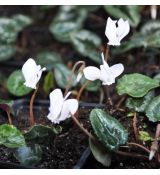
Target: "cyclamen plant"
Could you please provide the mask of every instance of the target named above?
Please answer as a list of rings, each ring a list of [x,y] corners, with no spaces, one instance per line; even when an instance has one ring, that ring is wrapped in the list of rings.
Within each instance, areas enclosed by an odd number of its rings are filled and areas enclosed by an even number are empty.
[[[90,115],[90,120],[94,131],[96,136],[92,135],[79,121],[75,114],[78,110],[79,103],[80,97],[84,89],[90,81],[93,81],[98,79],[102,81],[102,85],[108,86],[114,83],[116,78],[123,73],[124,69],[124,65],[120,63],[114,65],[110,67],[107,62],[108,57],[109,47],[107,47],[105,57],[103,53],[101,54],[102,60],[103,65],[100,65],[100,70],[96,67],[92,66],[85,67],[85,63],[82,61],[77,62],[73,68],[72,75],[75,71],[76,67],[80,64],[82,64],[79,70],[80,72],[77,77],[77,82],[79,82],[82,76],[82,72],[87,80],[90,80],[86,83],[85,83],[79,91],[76,99],[67,99],[72,92],[69,91],[72,79],[72,76],[69,78],[68,85],[66,85],[65,96],[64,98],[61,89],[57,89],[53,90],[50,94],[50,102],[49,113],[47,117],[52,123],[57,124],[71,117],[78,127],[89,137],[90,141],[90,147],[96,159],[105,165],[103,160],[99,160],[96,155],[93,148],[97,147],[100,152],[101,150],[97,144],[101,147],[105,146],[107,151],[113,151],[117,150],[120,146],[126,143],[128,138],[128,133],[118,121],[114,118],[100,109],[93,109]],[[29,59],[24,65],[22,69],[23,74],[26,81],[24,84],[29,87],[35,89],[35,91],[31,99],[30,106],[30,121],[32,125],[35,124],[33,112],[32,108],[34,99],[38,89],[36,86],[40,79],[41,75],[45,68],[41,69],[41,65],[37,65],[33,59]],[[119,46],[122,39],[128,34],[130,29],[128,21],[121,19],[118,22],[118,27],[115,26],[117,21],[113,21],[108,17],[105,33],[109,40],[108,45],[113,45]],[[108,131],[111,129],[115,133],[119,133],[119,136],[114,135],[106,136],[112,131]],[[31,68],[31,72],[27,71]],[[129,144],[134,145],[134,143],[128,143]],[[110,127],[107,128],[108,123]],[[114,143],[115,138],[117,141]],[[107,157],[110,159],[110,156]]]
[[[72,71],[72,75],[68,79],[68,84],[66,84],[66,88],[63,96],[62,89],[53,89],[49,95],[50,103],[48,110],[48,115],[45,117],[49,120],[54,124],[61,124],[61,122],[69,118],[71,118],[80,129],[88,136],[90,148],[93,154],[97,160],[105,166],[109,166],[111,162],[111,155],[113,152],[121,155],[132,156],[132,153],[118,150],[125,145],[125,147],[134,146],[138,147],[146,151],[149,156],[149,160],[153,159],[153,158],[158,150],[158,140],[160,136],[160,126],[158,123],[155,139],[154,139],[150,150],[138,143],[128,143],[128,131],[122,126],[120,122],[113,117],[107,112],[101,109],[96,108],[92,110],[89,116],[90,121],[94,132],[94,134],[87,130],[79,120],[78,115],[79,102],[83,91],[90,81],[100,80],[103,86],[107,87],[111,85],[116,82],[116,78],[120,76],[123,72],[124,68],[123,64],[119,63],[114,65],[109,66],[108,64],[109,46],[118,46],[121,44],[121,40],[129,33],[130,29],[129,22],[122,19],[115,21],[108,17],[106,27],[105,34],[109,41],[106,50],[105,54],[101,52],[102,63],[99,68],[92,66],[85,66],[85,61],[79,61],[74,65]],[[134,120],[136,117],[136,112],[144,112],[149,119],[151,121],[155,122],[160,121],[159,111],[157,108],[157,104],[160,104],[160,97],[154,97],[152,93],[148,92],[152,89],[159,87],[159,82],[156,80],[140,74],[131,74],[125,75],[122,78],[118,79],[116,88],[119,95],[126,94],[130,96],[127,102],[126,106],[134,111]],[[36,64],[35,59],[29,58],[24,64],[22,68],[22,72],[25,80],[24,85],[34,90],[33,94],[30,101],[30,112],[29,119],[31,126],[35,126],[40,129],[43,126],[37,126],[34,118],[33,109],[33,104],[39,85],[38,85],[42,75],[42,72],[46,70],[46,68],[41,68],[41,66]],[[70,90],[71,87],[73,74],[74,74],[76,69],[79,65],[81,65],[78,71],[77,82],[81,82],[80,81],[83,75],[87,81],[84,83],[78,92],[76,98],[68,99],[71,94],[74,94]],[[135,154],[134,157],[143,157],[143,155]],[[154,109],[158,111],[155,115]],[[24,145],[24,138],[21,136]],[[44,130],[48,130],[47,126]],[[15,127],[11,129],[15,131]],[[135,136],[137,134],[135,128]],[[16,131],[16,133],[20,133]]]

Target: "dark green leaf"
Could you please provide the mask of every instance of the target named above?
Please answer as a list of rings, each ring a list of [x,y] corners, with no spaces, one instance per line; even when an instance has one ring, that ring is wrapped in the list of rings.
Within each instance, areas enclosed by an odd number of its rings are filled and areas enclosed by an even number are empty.
[[[160,96],[156,96],[158,97],[155,97],[152,99],[150,103],[146,109],[146,115],[150,121],[155,122],[160,121]]]
[[[94,61],[98,63],[101,63],[101,58],[100,54],[97,50],[100,46],[101,45],[101,41],[100,37],[92,32],[91,32],[87,30],[80,30],[76,32],[73,32],[71,35],[71,41],[73,45],[77,51],[78,52],[82,55],[89,58]]]
[[[53,141],[55,136],[55,134],[54,130],[50,127],[39,124],[40,125],[36,125],[34,126],[26,133],[25,133],[24,137],[25,135],[26,142],[36,143],[41,144],[45,144],[49,143],[49,141],[47,142],[45,141],[49,139],[49,140]]]
[[[14,126],[13,125],[3,124],[4,125],[0,125],[0,145],[3,145],[10,148],[15,148],[20,147],[25,145],[25,141],[24,137],[20,131]]]
[[[60,87],[65,89],[69,79],[72,74],[71,70],[67,68],[64,64],[57,64],[54,69],[54,73],[56,81],[56,82],[58,85]],[[72,87],[73,87],[77,84],[76,80],[76,76],[75,75],[73,76]]]
[[[20,14],[16,14],[18,15],[14,15],[12,19],[16,22],[16,31],[19,32],[20,31],[27,26],[33,23],[32,19],[30,17]]]
[[[16,41],[18,33],[19,32],[25,27],[30,24],[31,24],[32,20],[28,17],[23,15],[16,15],[12,18],[2,17],[0,19],[0,29],[1,27],[0,34],[0,39],[1,43],[6,44],[14,43]]]
[[[9,45],[4,44],[2,45],[0,45],[0,61],[5,61],[11,58],[12,58],[12,56],[16,53],[16,49],[15,46],[11,45],[7,44]]]
[[[22,73],[21,70],[17,70],[13,72],[9,77],[7,81],[7,88],[10,93],[16,96],[21,96],[26,95],[32,91],[32,89],[25,86],[24,83],[25,81]]]
[[[87,14],[86,10],[82,9],[78,9],[76,6],[61,6],[59,12],[52,22],[50,26],[50,30],[53,34],[56,39],[63,42],[70,42],[70,34],[75,31],[81,28],[84,21],[87,15]]]
[[[33,144],[35,145],[25,146],[21,147],[16,150],[14,154],[15,157],[22,165],[27,166],[32,166],[32,167],[40,163],[42,158],[42,151],[41,147],[37,144]]]
[[[117,120],[109,115],[109,114],[100,109],[93,109],[90,114],[90,118],[91,124],[95,133],[98,138],[104,145],[108,150],[116,150],[118,149],[120,145],[122,145],[126,143],[128,138],[128,133],[118,120]]]
[[[5,43],[3,44],[9,43],[7,44],[15,42],[17,37],[17,33],[18,35],[16,28],[16,24],[15,20],[9,18],[3,17],[1,18],[0,19],[0,29],[1,27],[0,34],[0,39],[1,43]]]
[[[42,67],[46,67],[48,71],[49,70],[52,70],[55,66],[56,64],[62,62],[62,58],[61,57],[58,53],[54,52],[49,52],[45,51],[40,53],[35,57],[37,57],[36,61],[38,65],[39,63]]]
[[[99,162],[104,166],[109,167],[111,164],[111,154],[107,152],[107,149],[101,144],[91,140],[90,138],[89,141],[89,145],[93,155],[94,155],[95,159]]]
[[[52,88],[53,90],[54,84],[54,77],[53,72],[49,71],[51,72],[48,72],[44,79],[44,81],[43,88],[46,94],[47,96]]]
[[[117,86],[116,86],[118,94],[120,95],[125,94],[127,94],[133,97],[142,97],[147,94],[150,90],[159,86],[159,82],[156,80],[144,75],[138,73],[134,73],[132,74],[128,74],[123,76],[122,78],[118,79]]]
[[[128,98],[126,102],[126,107],[127,107],[131,110],[138,112],[144,112],[150,102],[154,96],[154,91],[151,91],[143,97],[139,98]]]

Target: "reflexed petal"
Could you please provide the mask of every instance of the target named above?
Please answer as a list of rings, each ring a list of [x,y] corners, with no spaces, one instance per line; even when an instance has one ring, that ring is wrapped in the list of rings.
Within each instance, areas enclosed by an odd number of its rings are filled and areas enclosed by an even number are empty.
[[[36,89],[36,85],[40,79],[41,77],[42,71],[46,70],[45,69],[44,67],[42,70],[40,65],[37,66],[35,61],[31,58],[29,58],[24,64],[22,68],[22,72],[24,76],[25,79],[25,83],[24,84],[28,87],[35,89]]]
[[[121,63],[117,64],[116,64],[110,67],[110,71],[111,71],[115,78],[119,76],[124,70],[124,68],[123,64],[119,64]]]
[[[22,68],[22,72],[24,76],[25,80],[30,79],[30,78],[34,73],[34,76],[36,71],[37,73],[37,66],[35,62],[32,58],[29,58],[24,64]]]
[[[89,66],[85,68],[84,67],[83,71],[85,78],[91,81],[93,81],[100,78],[100,70],[97,68],[93,66]]]
[[[62,91],[60,89],[56,89],[50,93],[50,108],[49,106],[50,115],[46,116],[49,117],[47,118],[53,121],[54,120],[59,117],[60,113],[62,109],[63,103],[64,101]]]
[[[115,77],[111,74],[113,73],[109,70],[111,69],[106,69],[104,65],[102,65],[100,66],[101,74],[100,79],[103,83],[101,84],[106,85],[110,85],[114,83],[115,83]]]
[[[105,34],[109,41],[108,44],[111,45],[120,45],[119,41],[117,37],[117,34],[116,21],[114,21],[109,17],[107,20],[106,31],[105,29]]]
[[[119,41],[120,42],[129,32],[130,28],[129,24],[127,20],[125,21],[122,19],[121,18],[118,22],[118,29],[117,33]]]
[[[74,115],[78,109],[78,101],[75,99],[71,99],[64,101],[61,113],[59,119],[61,121],[62,121],[72,116],[70,115],[73,114]]]

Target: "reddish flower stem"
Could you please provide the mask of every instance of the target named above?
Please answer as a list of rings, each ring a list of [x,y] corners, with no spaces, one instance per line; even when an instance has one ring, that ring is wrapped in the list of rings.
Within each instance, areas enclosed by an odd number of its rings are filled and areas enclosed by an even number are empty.
[[[82,68],[82,66],[85,67],[85,62],[83,61],[80,61],[76,62],[72,69],[72,71],[71,75],[68,80],[68,83],[66,87],[64,95],[66,95],[68,92],[72,84],[73,75],[74,75],[76,69],[79,64],[81,64],[83,65],[79,68]]]
[[[29,112],[29,120],[32,127],[35,123],[35,118],[33,112],[33,105],[35,98],[36,95],[39,87],[39,84],[36,89],[35,89],[30,101]]]

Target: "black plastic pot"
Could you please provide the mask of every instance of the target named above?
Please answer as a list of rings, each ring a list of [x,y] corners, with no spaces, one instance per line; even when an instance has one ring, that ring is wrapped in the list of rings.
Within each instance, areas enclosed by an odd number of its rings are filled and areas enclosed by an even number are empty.
[[[29,100],[27,99],[22,99],[18,100],[15,100],[13,106],[14,113],[17,115],[20,110],[23,109],[29,110]],[[80,169],[84,167],[86,162],[89,158],[91,154],[89,147],[83,152],[83,153],[75,166],[73,166],[73,169]],[[31,167],[23,166],[19,164],[11,163],[1,162],[0,160],[0,168],[9,169],[32,169],[37,167]],[[34,104],[34,110],[41,110],[43,108],[48,110],[49,102],[48,100],[37,100]],[[81,109],[87,109],[98,108],[102,108],[106,106],[94,103],[80,103],[80,105],[79,105]]]

